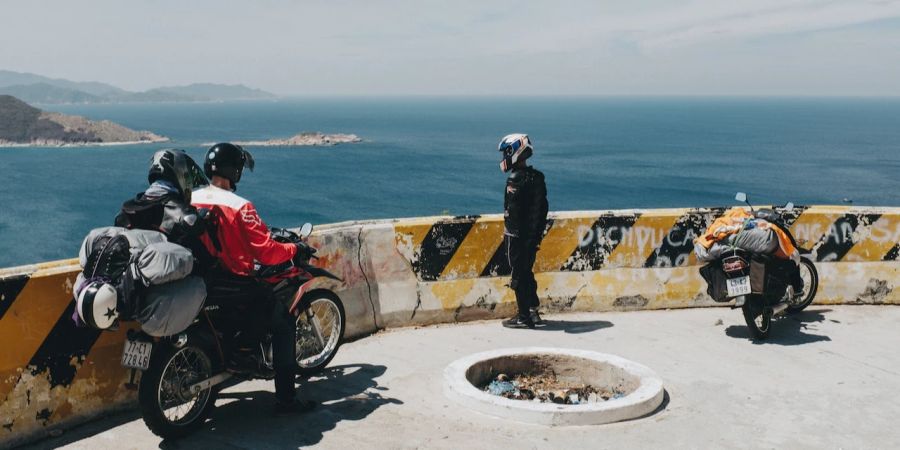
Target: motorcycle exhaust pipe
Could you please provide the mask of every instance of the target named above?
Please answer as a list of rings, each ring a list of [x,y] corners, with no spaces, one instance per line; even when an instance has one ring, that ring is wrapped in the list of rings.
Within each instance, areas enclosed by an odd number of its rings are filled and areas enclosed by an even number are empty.
[[[780,303],[775,305],[771,308],[772,312],[772,316],[778,315],[789,307],[789,303]]]

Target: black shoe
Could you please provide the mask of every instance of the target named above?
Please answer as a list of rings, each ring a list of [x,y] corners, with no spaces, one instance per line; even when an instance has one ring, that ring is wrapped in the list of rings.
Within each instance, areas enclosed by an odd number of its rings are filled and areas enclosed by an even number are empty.
[[[316,408],[317,404],[316,402],[308,400],[300,400],[296,399],[290,402],[284,402],[276,401],[275,406],[275,415],[279,416],[297,414],[302,414],[310,411]]]
[[[535,326],[546,326],[546,322],[543,320],[538,311],[538,308],[531,308],[529,312],[529,317]]]
[[[507,328],[524,328],[535,329],[535,323],[528,317],[524,317],[517,315],[517,316],[503,321],[502,325]]]

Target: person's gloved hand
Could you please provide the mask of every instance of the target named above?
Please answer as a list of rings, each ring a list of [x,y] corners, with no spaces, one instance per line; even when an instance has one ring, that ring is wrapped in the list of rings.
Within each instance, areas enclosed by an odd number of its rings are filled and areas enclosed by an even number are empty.
[[[293,260],[295,263],[299,261],[304,261],[304,262],[314,256],[317,251],[316,249],[303,242],[299,242],[295,243],[297,250]]]

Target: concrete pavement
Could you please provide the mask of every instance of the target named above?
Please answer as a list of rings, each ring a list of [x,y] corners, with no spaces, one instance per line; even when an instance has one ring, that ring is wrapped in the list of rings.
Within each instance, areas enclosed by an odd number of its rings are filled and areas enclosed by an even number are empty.
[[[607,313],[585,313],[548,316],[551,324],[544,330],[507,330],[495,321],[388,331],[343,346],[326,375],[302,382],[301,393],[323,403],[316,412],[301,416],[276,418],[270,415],[273,388],[270,381],[246,382],[225,390],[206,429],[179,442],[162,442],[149,432],[136,413],[124,413],[74,429],[36,445],[41,447],[58,446],[75,449],[190,448],[467,448],[896,448],[900,443],[900,402],[895,398],[900,390],[900,308],[893,306],[813,306],[801,314],[775,322],[770,340],[760,343],[750,341],[740,311],[725,308]],[[497,348],[533,345],[576,348],[615,354],[643,364],[656,371],[664,381],[669,398],[661,410],[643,419],[601,426],[551,428],[517,423],[468,411],[443,396],[441,371],[451,362],[467,354]]]

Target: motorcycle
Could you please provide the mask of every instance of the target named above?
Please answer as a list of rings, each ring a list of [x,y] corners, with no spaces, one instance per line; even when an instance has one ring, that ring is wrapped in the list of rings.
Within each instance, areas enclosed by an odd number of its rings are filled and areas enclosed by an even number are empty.
[[[204,307],[191,326],[177,335],[155,339],[137,330],[129,330],[122,358],[122,365],[132,370],[130,383],[133,387],[136,372],[142,372],[137,388],[141,414],[146,425],[155,434],[163,438],[176,438],[189,434],[202,425],[212,412],[219,391],[228,380],[272,379],[274,375],[272,344],[272,334],[268,332],[253,340],[250,347],[240,348],[234,343],[240,341],[241,327],[236,325],[247,319],[235,316],[234,308],[224,308],[242,294],[233,286],[210,286]],[[299,373],[307,376],[321,372],[335,356],[342,342],[346,319],[345,311],[341,299],[331,290],[311,287],[311,282],[321,276],[340,281],[338,277],[327,270],[310,264],[313,255],[309,255],[305,261],[289,262],[274,266],[257,266],[255,279],[270,288],[275,301],[285,302],[291,314],[296,317],[296,360]],[[276,241],[295,243],[305,241],[312,231],[312,224],[306,223],[298,234],[285,229],[272,229],[272,236]],[[234,363],[237,354],[241,363]]]
[[[766,220],[776,226],[784,232],[800,253],[799,263],[789,260],[781,260],[769,255],[754,254],[739,248],[733,248],[719,258],[718,263],[725,276],[725,301],[735,300],[732,309],[741,308],[746,323],[753,336],[757,339],[764,339],[768,337],[772,320],[781,316],[802,311],[814,300],[818,287],[818,275],[816,267],[809,256],[811,252],[798,246],[784,221],[784,214],[791,214],[795,211],[793,203],[787,203],[780,214],[773,209],[763,209],[755,210],[749,202],[745,193],[738,192],[734,200],[748,204],[754,217]],[[799,292],[793,292],[792,279],[799,276],[804,288]]]

